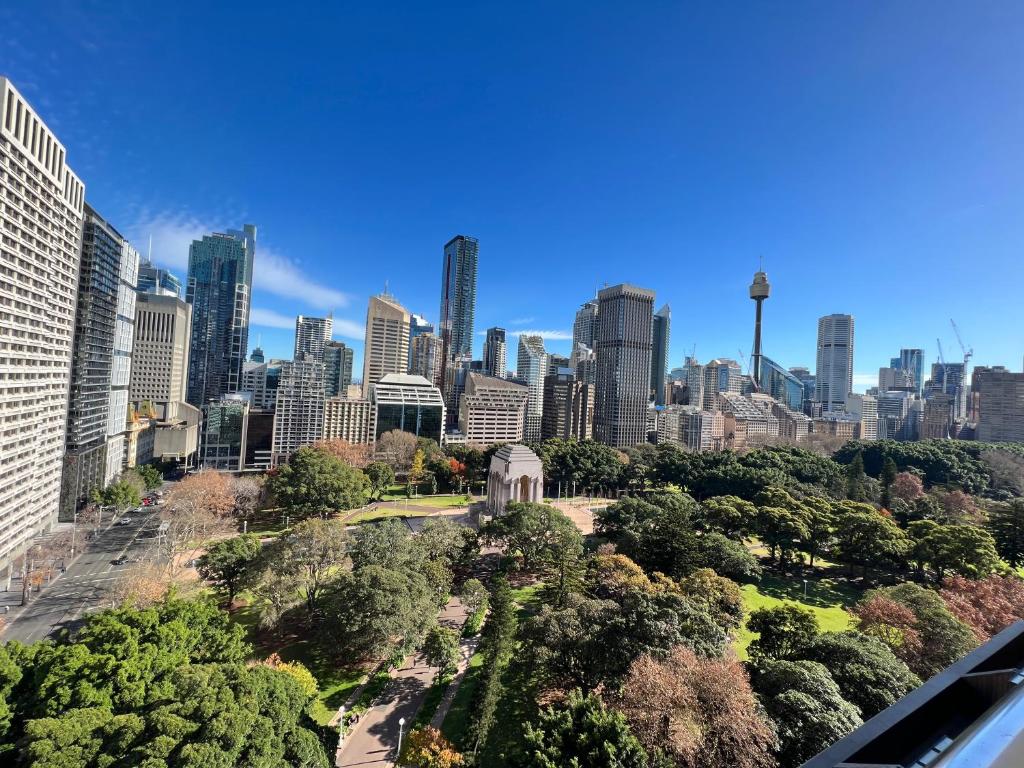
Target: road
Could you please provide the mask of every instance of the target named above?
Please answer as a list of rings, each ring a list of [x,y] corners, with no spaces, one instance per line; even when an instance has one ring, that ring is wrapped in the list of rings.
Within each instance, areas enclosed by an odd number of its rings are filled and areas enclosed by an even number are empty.
[[[131,566],[131,560],[125,565],[115,565],[111,562],[120,556],[140,557],[156,542],[151,536],[158,526],[157,507],[152,507],[140,512],[128,512],[133,521],[126,525],[114,524],[91,541],[89,548],[74,561],[63,575],[34,596],[33,600],[17,613],[13,612],[0,640],[17,640],[27,643],[44,639],[63,627],[72,625],[90,610],[109,605],[111,589],[123,571]],[[80,526],[78,536],[84,535],[84,531]]]

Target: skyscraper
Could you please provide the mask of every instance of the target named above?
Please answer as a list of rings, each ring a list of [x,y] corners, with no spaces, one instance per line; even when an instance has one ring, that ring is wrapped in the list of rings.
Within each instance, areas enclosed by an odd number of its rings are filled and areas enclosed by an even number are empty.
[[[571,370],[563,369],[559,372],[548,374],[545,378],[541,435],[543,439],[554,438],[582,440],[592,438],[594,398],[594,385],[577,380]]]
[[[348,387],[352,382],[353,356],[353,349],[342,342],[330,340],[325,343],[324,357],[326,398],[345,396]]]
[[[116,230],[86,203],[79,276],[66,437],[66,451],[60,514],[62,519],[70,519],[78,505],[86,500],[91,490],[104,488],[120,472],[124,445],[119,435],[124,431],[127,411],[127,387],[131,364],[132,325],[134,321],[134,281],[138,255]],[[122,284],[122,276],[132,281],[127,287]]]
[[[412,338],[410,374],[424,377],[435,386],[440,386],[442,372],[442,356],[441,341],[439,337],[432,333],[423,333]]]
[[[368,306],[364,346],[363,389],[363,396],[368,397],[371,386],[388,374],[404,374],[408,371],[410,314],[393,296],[386,292],[370,298]]]
[[[654,314],[652,329],[652,355],[650,385],[652,399],[656,405],[665,405],[666,375],[669,351],[671,311],[667,303]]]
[[[311,317],[299,315],[296,319],[294,350],[294,360],[306,359],[318,362],[324,362],[325,346],[331,339],[333,326],[333,318],[331,314],[325,318]]]
[[[614,447],[628,447],[647,442],[647,412],[651,365],[654,292],[627,283],[602,289],[598,295],[597,327],[595,338],[597,364],[594,421],[594,438]]]
[[[177,277],[168,271],[158,267],[148,260],[139,265],[136,287],[139,293],[149,293],[163,295],[181,296],[181,282]]]
[[[598,311],[598,299],[592,299],[582,304],[576,313],[573,328],[573,350],[578,344],[582,344],[593,351],[595,344],[595,336]]]
[[[187,401],[200,408],[206,401],[239,390],[241,383],[242,367],[248,347],[248,337],[253,265],[255,253],[256,227],[246,224],[241,231],[230,230],[227,234],[213,233],[191,243],[186,300],[193,307]]]
[[[924,350],[916,348],[902,348],[899,357],[891,358],[890,367],[907,372],[911,376],[913,389],[920,397],[923,393],[924,379]]]
[[[977,422],[976,439],[985,442],[1024,442],[1024,373],[1012,372],[1001,366],[977,366],[973,369],[971,389],[974,416]]]
[[[507,356],[506,333],[504,328],[494,327],[487,329],[483,352],[483,369],[486,374],[493,377],[505,378],[507,369]]]
[[[478,242],[476,238],[457,235],[444,246],[440,310],[439,317],[439,334],[441,338],[445,363],[457,357],[472,355],[473,332],[475,311],[478,252]]]
[[[0,384],[0,417],[5,431],[0,450],[0,573],[10,573],[11,560],[23,551],[32,537],[48,530],[56,520],[60,494],[69,390],[69,379],[84,208],[84,186],[66,164],[65,149],[9,81],[0,76],[0,196],[5,204],[0,207],[0,262],[3,266],[5,304],[0,317],[0,333],[9,345],[3,366],[4,379]]]
[[[176,296],[144,293],[137,296],[135,318],[135,335],[133,349],[133,360],[129,388],[129,401],[136,404],[148,401],[159,409],[160,404],[172,402],[184,402],[186,398],[187,372],[191,334],[191,306]]]
[[[832,314],[820,318],[818,322],[816,376],[816,399],[825,411],[841,411],[845,408],[846,397],[852,390],[854,342],[854,316],[843,314]]]
[[[282,362],[276,397],[272,441],[272,464],[276,465],[286,462],[293,452],[301,447],[313,444],[322,438],[325,408],[324,372],[322,363],[310,360],[297,360]]]
[[[710,361],[704,366],[703,397],[702,407],[706,410],[716,410],[718,406],[718,395],[726,393],[740,394],[742,392],[744,379],[740,365],[734,360],[727,358],[717,358]]]
[[[541,437],[541,425],[543,413],[544,380],[547,373],[547,355],[542,337],[534,335],[520,335],[518,348],[517,377],[525,383],[528,389],[528,397],[524,425],[524,441],[538,441]]]
[[[413,343],[415,338],[420,335],[429,334],[433,334],[435,330],[433,324],[426,320],[423,316],[413,313],[410,317],[409,352],[409,365],[411,369],[413,362]]]

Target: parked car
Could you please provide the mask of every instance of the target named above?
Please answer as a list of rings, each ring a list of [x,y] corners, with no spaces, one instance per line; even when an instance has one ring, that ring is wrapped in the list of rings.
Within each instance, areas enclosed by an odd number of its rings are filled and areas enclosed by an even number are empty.
[[[117,522],[118,525],[124,526],[128,525],[132,523],[132,517],[121,517]]]
[[[118,557],[111,561],[112,564],[117,566],[122,565],[128,562],[129,558],[124,555]]]

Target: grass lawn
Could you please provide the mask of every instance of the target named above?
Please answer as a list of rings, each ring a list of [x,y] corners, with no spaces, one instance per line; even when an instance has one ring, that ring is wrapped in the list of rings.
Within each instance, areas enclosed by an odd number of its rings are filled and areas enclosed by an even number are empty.
[[[466,750],[470,726],[473,721],[472,712],[476,690],[481,681],[483,658],[482,654],[477,652],[470,659],[465,675],[442,725],[442,732],[446,738],[463,751]]]
[[[828,578],[808,580],[806,599],[802,579],[796,577],[786,578],[767,574],[759,584],[748,584],[741,587],[746,613],[760,608],[773,607],[787,602],[799,604],[813,612],[817,618],[822,631],[842,631],[850,628],[851,618],[845,609],[857,601],[861,595],[859,591],[841,582]],[[742,659],[747,659],[746,648],[756,635],[743,627],[739,632],[735,646],[738,656]]]

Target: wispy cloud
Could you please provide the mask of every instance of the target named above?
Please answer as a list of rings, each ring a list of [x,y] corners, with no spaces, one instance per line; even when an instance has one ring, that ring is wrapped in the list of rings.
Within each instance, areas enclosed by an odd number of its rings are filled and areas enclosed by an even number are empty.
[[[560,330],[535,330],[523,329],[521,330],[508,331],[510,336],[517,336],[528,335],[539,336],[546,340],[572,340],[572,332]]]
[[[142,210],[134,223],[126,229],[126,233],[144,255],[148,250],[149,237],[152,237],[152,250],[154,261],[182,273],[187,270],[189,248],[193,240],[201,239],[203,235],[229,228],[187,212],[155,211]],[[349,295],[305,274],[297,262],[273,248],[258,242],[253,277],[254,291],[268,293],[279,297],[300,301],[303,305],[326,311],[348,306],[352,300]]]
[[[365,326],[355,321],[335,317],[333,321],[333,335],[348,339],[364,340],[365,336]]]
[[[857,373],[855,372],[852,377],[853,386],[859,388],[866,388],[876,386],[878,382],[878,377],[877,373],[873,374],[869,373]]]
[[[512,319],[510,322],[511,325],[518,325],[520,326],[529,324],[535,322],[535,317],[531,316],[527,317]]]
[[[286,329],[293,330],[295,327],[295,317],[290,317],[276,311],[259,307],[252,307],[250,311],[250,324],[265,327]]]

